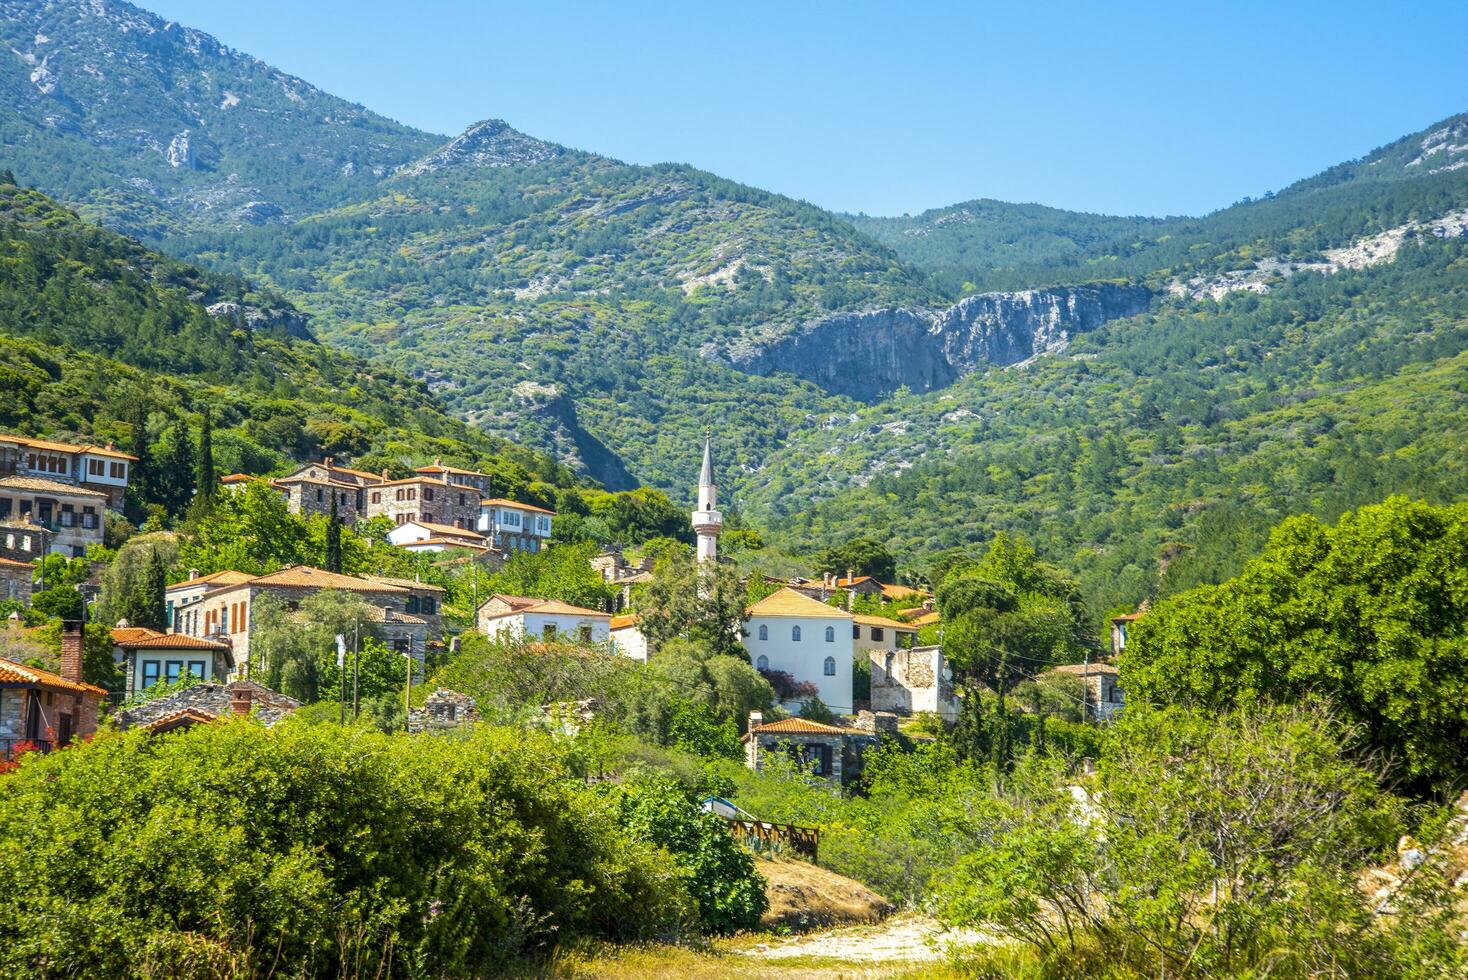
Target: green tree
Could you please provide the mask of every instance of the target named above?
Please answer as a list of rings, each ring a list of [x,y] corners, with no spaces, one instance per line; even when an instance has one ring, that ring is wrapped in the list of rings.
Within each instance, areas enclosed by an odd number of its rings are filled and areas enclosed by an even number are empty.
[[[342,572],[342,525],[338,512],[337,497],[333,492],[330,506],[330,510],[325,535],[325,543],[322,568],[328,571],[338,573]]]
[[[215,470],[213,454],[212,416],[210,407],[206,404],[202,408],[195,477],[194,483],[199,495],[208,500],[212,500],[216,493],[218,484]]]
[[[558,600],[587,608],[602,610],[609,608],[617,593],[616,587],[609,585],[590,567],[589,559],[598,551],[594,544],[585,543],[559,546],[537,552],[519,552],[509,559],[502,570],[487,580],[488,593],[480,594],[481,602],[493,593],[499,593]]]
[[[228,569],[259,575],[295,564],[307,564],[314,556],[309,552],[306,522],[290,512],[284,499],[267,484],[252,482],[239,489],[218,496],[212,509],[196,519],[181,548],[181,563],[206,573]]]
[[[654,578],[634,597],[639,620],[638,627],[647,639],[653,653],[675,638],[684,637],[716,653],[748,660],[741,641],[744,631],[746,594],[735,570],[726,565],[700,566],[686,546],[674,545],[663,552],[654,565]]]
[[[155,547],[150,553],[144,573],[137,585],[130,604],[128,618],[131,625],[162,631],[167,628],[166,594],[167,570],[159,550]]]
[[[870,576],[882,582],[893,582],[896,574],[896,562],[884,544],[871,538],[857,536],[839,547],[826,549],[818,554],[815,560],[819,571],[828,572],[844,578],[850,570],[856,576]]]
[[[170,434],[170,442],[167,458],[159,474],[159,481],[163,488],[163,502],[170,514],[181,515],[188,507],[194,494],[195,460],[193,445],[186,420],[181,415],[175,421]]]
[[[1456,784],[1468,746],[1468,722],[1461,711],[1468,694],[1468,599],[1461,583],[1468,574],[1468,503],[1437,507],[1398,497],[1343,515],[1334,529],[1306,516],[1287,519],[1274,530],[1265,549],[1235,579],[1165,599],[1132,626],[1120,667],[1128,702],[1179,703],[1218,710],[1254,702],[1294,703],[1311,691],[1329,697],[1364,728],[1371,748],[1395,761],[1396,770],[1419,794]]]

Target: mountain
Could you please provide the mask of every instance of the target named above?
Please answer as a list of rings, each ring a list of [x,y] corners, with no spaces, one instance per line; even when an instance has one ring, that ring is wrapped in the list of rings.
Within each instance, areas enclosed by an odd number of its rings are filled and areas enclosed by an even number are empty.
[[[442,138],[400,125],[233,50],[208,35],[165,20],[130,5],[103,0],[56,2],[49,0],[0,0],[0,130],[8,167],[45,183],[45,189],[79,206],[84,214],[128,234],[153,237],[179,229],[283,222],[361,195],[387,174],[442,142]]]
[[[713,429],[731,504],[797,552],[864,532],[884,538],[912,570],[934,549],[972,545],[1000,529],[1025,533],[1103,598],[1121,603],[1224,573],[1260,527],[1295,509],[1331,513],[1397,488],[1444,500],[1466,489],[1449,447],[1468,442],[1461,406],[1464,339],[1461,288],[1468,194],[1463,115],[1269,195],[1199,217],[1117,218],[980,200],[909,219],[846,217],[682,165],[634,166],[521,133],[495,119],[451,139],[413,131],[320,92],[207,38],[118,3],[72,6],[0,0],[14,61],[0,113],[9,164],[22,178],[168,253],[241,281],[307,317],[313,335],[412,383],[476,429],[548,452],[614,488],[648,483],[687,499],[703,430]],[[155,143],[116,138],[141,127]]]
[[[525,491],[534,480],[572,486],[576,477],[547,458],[494,439],[452,417],[422,384],[322,345],[311,337],[306,318],[286,301],[234,279],[171,259],[90,223],[36,191],[20,188],[0,173],[0,379],[7,396],[0,405],[0,431],[133,444],[132,422],[141,403],[159,437],[173,420],[194,420],[208,406],[214,422],[214,450],[219,471],[269,472],[306,458],[335,455],[374,469],[426,462],[436,455],[497,473],[506,491]]]

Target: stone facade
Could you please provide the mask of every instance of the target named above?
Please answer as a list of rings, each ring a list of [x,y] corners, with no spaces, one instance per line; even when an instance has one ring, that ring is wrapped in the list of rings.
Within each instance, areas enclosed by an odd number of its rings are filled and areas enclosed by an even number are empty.
[[[445,475],[421,475],[405,479],[384,482],[366,489],[366,517],[386,516],[399,525],[411,521],[420,521],[474,530],[479,521],[481,497],[477,488],[450,482]]]
[[[408,730],[410,734],[439,734],[477,723],[480,719],[476,701],[468,695],[445,689],[439,688],[426,698],[423,706],[410,711],[408,717]]]
[[[868,654],[871,664],[870,701],[873,711],[886,711],[905,716],[920,712],[932,712],[947,721],[956,720],[959,706],[952,682],[951,673],[938,646],[922,646],[909,649],[871,650]]]
[[[103,514],[110,503],[106,492],[38,477],[9,476],[0,479],[0,522],[40,525],[51,533],[47,541],[48,551],[80,558],[91,545],[103,543]]]
[[[32,583],[34,568],[30,563],[0,557],[0,600],[16,600],[29,605],[33,587]]]
[[[761,712],[750,712],[747,732],[743,738],[747,768],[759,771],[769,753],[784,753],[815,777],[834,787],[859,779],[864,751],[879,743],[884,734],[896,732],[896,717],[889,714],[873,716],[869,711],[858,717],[858,725],[864,716],[869,727],[864,729],[818,723],[799,718],[790,718],[766,724]]]

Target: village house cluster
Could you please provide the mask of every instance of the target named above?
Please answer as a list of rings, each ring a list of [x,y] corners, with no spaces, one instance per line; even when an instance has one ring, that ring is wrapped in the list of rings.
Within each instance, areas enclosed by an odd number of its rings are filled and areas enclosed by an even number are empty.
[[[941,646],[918,644],[920,630],[939,619],[930,593],[847,571],[846,575],[764,580],[773,592],[746,608],[740,639],[751,664],[769,679],[788,718],[767,722],[757,713],[748,719],[746,762],[756,769],[772,750],[790,754],[817,776],[836,783],[860,767],[861,753],[906,716],[929,712],[950,723],[958,717],[959,699]],[[413,580],[339,573],[300,564],[259,576],[226,569],[203,575],[196,570],[165,590],[166,632],[119,623],[110,633],[127,696],[189,676],[201,682],[119,714],[119,723],[162,732],[232,714],[255,714],[271,724],[300,705],[252,680],[252,643],[259,627],[258,604],[266,596],[299,619],[304,600],[322,591],[346,592],[364,601],[364,626],[413,663],[413,674],[421,679],[430,645],[445,643],[442,587]],[[549,548],[554,511],[492,496],[490,475],[435,462],[402,479],[342,466],[329,457],[272,480],[237,474],[221,479],[225,490],[265,482],[299,515],[334,514],[345,523],[381,517],[392,520],[388,542],[412,552],[468,551],[475,560]],[[102,539],[103,512],[121,507],[134,458],[113,449],[0,435],[0,597],[29,601],[34,559],[51,552],[77,556]],[[630,561],[616,548],[591,559],[602,580],[621,588],[611,610],[596,610],[546,598],[493,594],[474,610],[474,628],[487,637],[602,647],[645,664],[650,649],[629,606],[633,587],[653,580],[651,560]],[[81,624],[63,623],[61,670],[56,675],[0,658],[0,755],[22,742],[56,746],[94,731],[104,691],[81,681]],[[1109,721],[1124,705],[1114,664],[1134,615],[1113,619],[1111,661],[1057,667],[1045,673],[1079,679],[1087,718]],[[699,568],[716,564],[723,517],[718,508],[711,445],[706,442],[692,519]],[[442,731],[479,718],[471,698],[440,690],[408,720],[413,731]],[[797,716],[812,698],[847,720],[834,724]],[[861,700],[854,692],[853,665],[863,660],[869,668],[870,692]]]

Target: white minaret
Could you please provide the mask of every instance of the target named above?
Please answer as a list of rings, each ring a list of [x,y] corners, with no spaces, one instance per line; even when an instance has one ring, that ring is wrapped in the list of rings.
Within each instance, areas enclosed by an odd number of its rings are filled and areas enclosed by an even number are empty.
[[[706,437],[706,441],[699,483],[696,509],[692,514],[692,526],[697,535],[697,559],[699,563],[715,562],[717,558],[717,539],[722,527],[722,515],[716,508],[716,492],[714,482],[711,449],[711,437]]]

